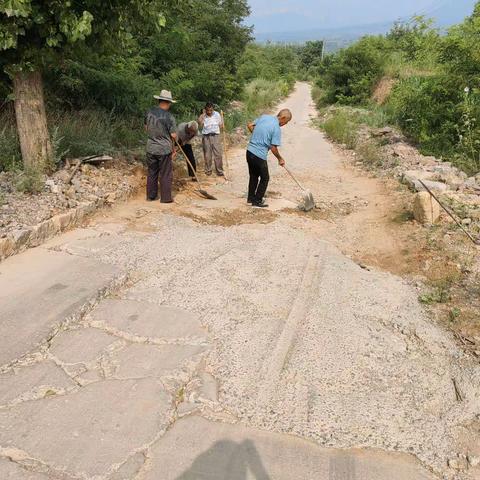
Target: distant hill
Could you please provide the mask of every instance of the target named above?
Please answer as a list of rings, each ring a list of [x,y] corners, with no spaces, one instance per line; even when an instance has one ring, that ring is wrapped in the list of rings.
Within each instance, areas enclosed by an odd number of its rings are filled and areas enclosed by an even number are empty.
[[[388,22],[332,28],[323,28],[313,27],[310,21],[299,15],[290,15],[274,14],[267,19],[263,19],[255,24],[255,36],[257,41],[263,43],[269,42],[280,43],[303,43],[309,40],[326,40],[327,50],[334,51],[347,45],[368,34],[384,34],[390,30],[396,20],[407,21],[409,18],[394,19]],[[477,0],[437,0],[432,6],[418,13],[434,19],[439,27],[447,27],[460,22],[466,17],[472,13]],[[303,30],[288,31],[288,25],[302,24],[306,26]],[[268,27],[275,24],[277,32],[268,32]]]

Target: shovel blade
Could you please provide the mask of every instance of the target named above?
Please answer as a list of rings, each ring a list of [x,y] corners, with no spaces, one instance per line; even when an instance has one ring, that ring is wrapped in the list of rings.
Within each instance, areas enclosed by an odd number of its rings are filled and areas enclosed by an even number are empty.
[[[313,196],[311,192],[305,192],[303,199],[303,203],[302,208],[305,212],[308,212],[314,209],[316,205]]]

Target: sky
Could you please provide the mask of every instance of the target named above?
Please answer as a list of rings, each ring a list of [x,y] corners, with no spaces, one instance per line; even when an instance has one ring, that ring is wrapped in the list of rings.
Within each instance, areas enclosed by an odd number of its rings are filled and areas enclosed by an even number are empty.
[[[402,18],[409,18],[415,14],[425,14],[433,16],[438,12],[448,20],[452,18],[452,23],[463,17],[464,13],[472,11],[476,0],[315,0],[249,0],[252,10],[250,22],[255,25],[256,32],[282,32],[295,31],[316,28],[333,28],[389,22]]]

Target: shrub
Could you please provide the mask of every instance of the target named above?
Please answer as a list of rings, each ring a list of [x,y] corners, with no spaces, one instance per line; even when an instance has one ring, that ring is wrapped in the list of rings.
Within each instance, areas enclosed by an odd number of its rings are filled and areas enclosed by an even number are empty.
[[[368,165],[374,167],[380,167],[383,163],[383,157],[382,152],[378,144],[374,142],[368,141],[363,143],[362,143],[356,147],[356,151],[360,157],[363,162]]]
[[[325,100],[329,103],[340,103],[353,105],[369,103],[374,87],[383,74],[383,66],[386,60],[383,51],[386,46],[386,40],[382,37],[365,37],[350,47],[341,51],[326,62],[323,71],[321,86],[325,88]]]
[[[38,168],[32,167],[25,167],[22,171],[18,171],[16,175],[15,184],[17,190],[24,193],[33,194],[38,194],[43,190],[44,184],[43,176]]]

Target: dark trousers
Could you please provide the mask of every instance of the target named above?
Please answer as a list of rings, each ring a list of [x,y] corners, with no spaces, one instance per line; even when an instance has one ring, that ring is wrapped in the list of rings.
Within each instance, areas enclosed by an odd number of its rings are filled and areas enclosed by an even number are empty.
[[[173,172],[172,155],[155,155],[147,153],[147,164],[148,168],[147,187],[147,199],[154,200],[158,197],[159,176],[160,178],[160,183],[161,203],[168,203],[172,202],[172,190]]]
[[[195,170],[195,173],[197,169],[196,166],[196,161],[192,146],[191,144],[186,144],[181,146],[181,147],[189,160],[194,170],[194,171],[192,170],[191,166],[189,166],[187,161],[188,175],[191,177],[195,177],[194,172]]]
[[[247,151],[247,161],[249,169],[249,173],[250,177],[248,191],[248,201],[254,203],[261,203],[266,193],[269,181],[269,175],[268,162],[258,157],[249,151]]]

